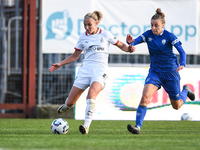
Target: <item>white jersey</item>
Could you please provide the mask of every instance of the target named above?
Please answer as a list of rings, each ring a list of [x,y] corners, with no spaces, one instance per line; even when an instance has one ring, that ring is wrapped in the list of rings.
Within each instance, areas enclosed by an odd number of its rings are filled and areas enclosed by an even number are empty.
[[[106,72],[108,65],[109,48],[110,44],[116,45],[117,44],[119,40],[113,35],[112,35],[110,31],[102,30],[100,27],[98,31],[96,34],[93,34],[91,35],[86,32],[82,33],[79,38],[79,39],[75,48],[77,50],[83,51],[84,52],[84,56],[83,65],[80,67],[79,72],[81,72],[86,75],[87,74],[94,74],[102,72],[106,73]]]

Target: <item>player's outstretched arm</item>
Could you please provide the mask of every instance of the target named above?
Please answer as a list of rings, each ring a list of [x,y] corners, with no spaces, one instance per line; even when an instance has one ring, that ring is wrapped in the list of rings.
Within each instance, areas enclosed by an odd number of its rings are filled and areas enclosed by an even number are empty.
[[[134,42],[134,41],[133,37],[129,34],[127,34],[126,41],[130,44]]]
[[[123,51],[132,53],[133,51],[134,53],[136,49],[135,46],[129,45],[131,44],[128,45],[123,43],[123,42],[120,41],[115,45]]]
[[[57,69],[61,67],[60,63],[54,63],[56,64],[52,64],[52,65],[49,69],[50,72],[52,72]]]
[[[49,69],[50,72],[52,72],[57,69],[64,65],[71,63],[75,61],[79,58],[82,51],[75,50],[75,52],[64,60],[59,63],[55,63],[53,64],[52,65]]]

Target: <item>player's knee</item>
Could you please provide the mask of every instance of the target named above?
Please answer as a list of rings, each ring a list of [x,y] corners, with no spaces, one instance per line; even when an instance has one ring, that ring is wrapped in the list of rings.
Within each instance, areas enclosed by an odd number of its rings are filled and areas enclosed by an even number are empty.
[[[180,109],[183,103],[182,100],[173,100],[169,99],[171,100],[171,104],[174,109],[176,110]]]
[[[87,96],[87,99],[96,99],[96,95],[97,95],[94,91],[90,90]]]
[[[177,110],[182,106],[180,106],[176,104],[177,105],[172,105],[172,107],[176,110]]]
[[[145,106],[147,106],[149,102],[149,101],[151,98],[151,97],[144,95],[143,95],[140,102],[140,105]]]

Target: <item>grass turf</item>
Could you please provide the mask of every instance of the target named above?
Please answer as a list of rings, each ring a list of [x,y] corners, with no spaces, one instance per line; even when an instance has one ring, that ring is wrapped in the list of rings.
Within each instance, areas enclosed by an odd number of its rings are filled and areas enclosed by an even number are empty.
[[[66,119],[69,124],[69,132],[65,135],[57,135],[52,133],[50,127],[51,124],[54,119],[0,119],[0,150],[16,149],[25,150],[30,149],[34,150],[38,149],[49,150],[73,149],[90,150],[122,150],[138,150],[170,150],[168,149],[177,150],[195,150],[200,149],[200,122],[194,121],[144,121],[142,129],[140,135],[135,135],[129,132],[126,127],[129,123],[135,124],[135,121],[100,121],[94,120],[91,125],[89,135],[82,135],[78,129],[79,125],[84,122],[80,120]]]

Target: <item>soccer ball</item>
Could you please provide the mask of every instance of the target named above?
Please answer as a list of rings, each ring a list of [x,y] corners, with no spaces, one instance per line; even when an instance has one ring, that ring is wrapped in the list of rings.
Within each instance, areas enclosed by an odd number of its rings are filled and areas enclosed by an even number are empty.
[[[185,113],[181,116],[181,120],[187,120],[191,121],[192,119],[191,115],[189,113]]]
[[[51,125],[51,129],[52,133],[57,134],[66,134],[67,133],[69,129],[69,125],[67,121],[61,118],[57,118],[59,119],[55,119],[52,123]]]

